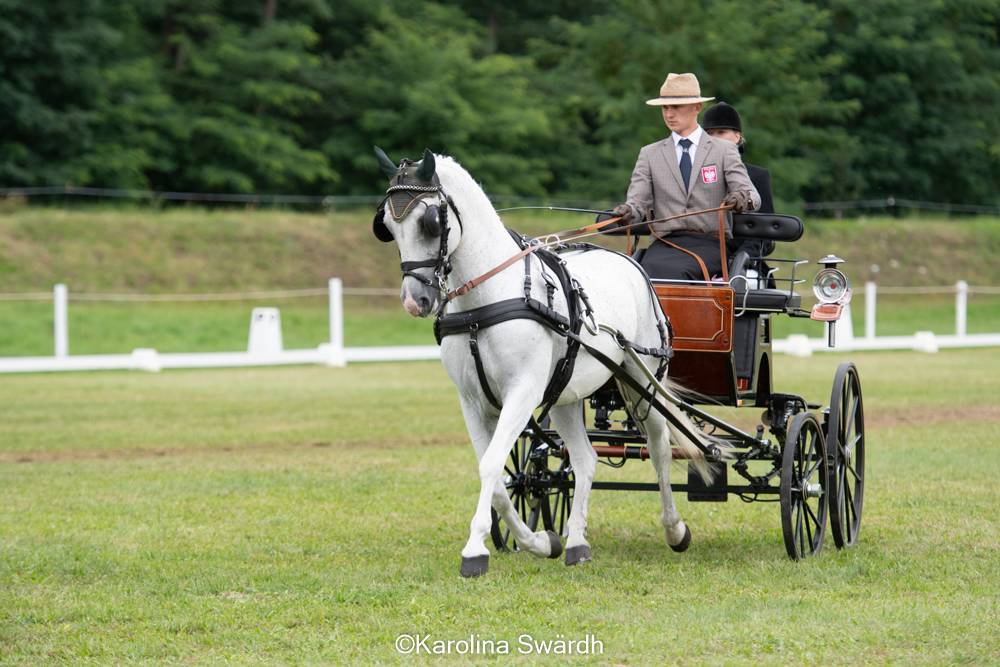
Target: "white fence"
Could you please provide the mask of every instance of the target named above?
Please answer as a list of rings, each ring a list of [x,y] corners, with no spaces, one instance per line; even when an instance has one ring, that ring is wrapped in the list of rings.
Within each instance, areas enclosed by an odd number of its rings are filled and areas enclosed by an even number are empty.
[[[135,370],[158,371],[162,369],[317,364],[340,367],[349,362],[426,360],[440,357],[437,345],[345,348],[343,332],[343,298],[345,290],[340,279],[329,279],[327,288],[232,294],[148,295],[115,295],[99,294],[79,295],[73,298],[86,301],[212,301],[286,298],[327,295],[329,312],[329,340],[311,349],[283,350],[279,336],[276,344],[249,346],[246,351],[198,353],[163,353],[143,347],[126,354],[71,355],[68,325],[69,291],[66,285],[56,285],[51,293],[0,294],[0,300],[11,301],[51,299],[53,303],[54,349],[52,357],[0,357],[0,373],[94,370]],[[849,307],[837,326],[835,351],[908,349],[931,352],[944,348],[961,347],[1000,346],[1000,333],[972,334],[967,333],[968,294],[1000,294],[1000,287],[971,287],[963,280],[952,287],[879,287],[873,282],[866,283],[864,293],[865,311],[864,336],[854,336]],[[955,294],[955,334],[941,335],[921,330],[907,336],[876,336],[877,299],[879,294]],[[828,349],[826,336],[814,338],[799,334],[774,342],[774,351],[803,356]],[[369,295],[395,294],[394,290],[348,288],[349,293]]]
[[[837,323],[835,351],[915,350],[932,353],[944,348],[955,348],[1000,346],[1000,333],[967,334],[968,294],[1000,295],[1000,287],[990,286],[970,287],[964,279],[952,286],[934,287],[911,287],[879,286],[871,281],[865,283],[864,295],[865,313],[863,338],[854,336],[850,308],[845,309],[844,317]],[[943,335],[928,331],[918,331],[911,335],[899,336],[876,336],[878,293],[885,294],[912,295],[955,294],[955,333],[950,335]],[[825,338],[809,338],[803,335],[792,335],[785,339],[775,341],[773,347],[775,351],[800,356],[808,356],[817,351],[830,351]]]

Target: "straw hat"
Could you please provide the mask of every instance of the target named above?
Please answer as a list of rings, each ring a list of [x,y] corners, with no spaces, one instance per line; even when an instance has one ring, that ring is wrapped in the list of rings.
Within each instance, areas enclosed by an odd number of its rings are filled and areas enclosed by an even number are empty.
[[[660,90],[660,97],[645,101],[647,105],[656,106],[691,104],[710,101],[716,98],[701,96],[700,87],[697,77],[691,73],[669,73]]]

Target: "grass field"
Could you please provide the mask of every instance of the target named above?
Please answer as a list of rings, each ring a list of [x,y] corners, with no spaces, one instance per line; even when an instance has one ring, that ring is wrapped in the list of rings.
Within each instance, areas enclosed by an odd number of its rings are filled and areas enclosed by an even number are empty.
[[[910,664],[996,664],[1000,657],[1000,535],[996,513],[1000,500],[1000,350],[912,353],[855,354],[864,385],[868,426],[868,483],[860,545],[841,553],[828,546],[817,558],[794,564],[784,554],[776,504],[679,504],[695,535],[690,552],[675,555],[662,542],[655,494],[595,491],[589,532],[596,560],[576,569],[521,554],[495,556],[485,579],[461,581],[457,568],[479,484],[452,387],[437,363],[185,372],[5,376],[0,386],[4,415],[0,431],[0,658],[4,664],[238,663],[411,663],[393,649],[400,633],[510,641],[527,632],[537,640],[593,635],[603,643],[604,654],[582,659],[599,664]],[[804,360],[781,356],[776,386],[826,404],[838,356],[821,354]],[[632,463],[619,472],[600,466],[598,478],[652,479],[649,464]],[[528,660],[516,655],[455,661],[500,664]]]

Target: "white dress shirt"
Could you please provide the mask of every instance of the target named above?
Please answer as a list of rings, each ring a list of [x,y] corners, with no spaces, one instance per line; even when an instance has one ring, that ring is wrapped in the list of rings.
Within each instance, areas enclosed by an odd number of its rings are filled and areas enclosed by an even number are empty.
[[[693,144],[687,149],[693,165],[695,160],[695,156],[700,140],[705,133],[699,123],[693,132],[686,137],[683,137],[676,132],[671,132],[671,138],[674,140],[677,159],[679,165],[683,153],[683,149],[680,145],[680,141],[685,138],[689,139]]]

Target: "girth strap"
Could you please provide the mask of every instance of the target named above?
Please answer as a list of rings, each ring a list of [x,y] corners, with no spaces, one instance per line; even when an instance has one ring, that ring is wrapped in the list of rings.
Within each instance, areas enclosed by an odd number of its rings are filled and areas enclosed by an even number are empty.
[[[434,321],[434,334],[439,345],[445,336],[466,333],[470,333],[474,330],[484,329],[509,320],[518,319],[531,319],[562,333],[569,330],[570,326],[569,320],[535,299],[511,298],[467,311],[443,314]]]

